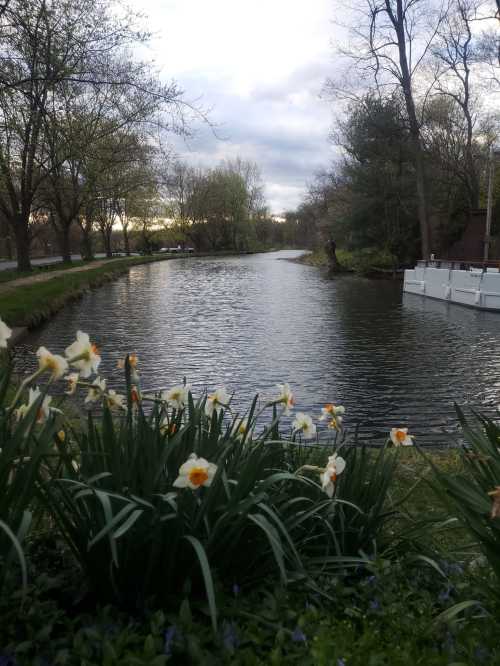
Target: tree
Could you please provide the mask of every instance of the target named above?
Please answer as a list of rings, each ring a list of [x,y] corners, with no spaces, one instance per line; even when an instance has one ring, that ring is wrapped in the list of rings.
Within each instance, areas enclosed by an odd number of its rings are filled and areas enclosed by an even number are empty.
[[[29,239],[30,217],[40,204],[38,200],[49,176],[55,174],[65,188],[75,175],[68,167],[68,154],[51,143],[51,128],[68,99],[88,100],[97,91],[105,89],[109,98],[107,111],[113,118],[124,117],[144,123],[147,114],[149,123],[161,128],[187,132],[185,106],[181,92],[175,84],[164,85],[158,82],[148,64],[133,59],[125,51],[131,44],[144,41],[148,35],[137,31],[133,14],[123,12],[121,18],[112,9],[112,0],[66,0],[62,3],[45,0],[11,0],[0,14],[0,45],[4,56],[0,61],[0,213],[9,223],[15,235],[19,269],[30,270]],[[63,237],[74,218],[74,209],[56,217]]]
[[[418,199],[418,214],[422,257],[429,256],[430,241],[430,228],[428,216],[428,201],[423,148],[421,134],[421,119],[418,115],[415,97],[415,79],[436,37],[437,32],[445,15],[444,7],[436,7],[432,0],[364,0],[360,27],[351,27],[355,43],[352,48],[344,53],[355,60],[357,67],[372,75],[374,84],[379,93],[391,86],[400,90],[404,100],[415,169],[415,177]]]

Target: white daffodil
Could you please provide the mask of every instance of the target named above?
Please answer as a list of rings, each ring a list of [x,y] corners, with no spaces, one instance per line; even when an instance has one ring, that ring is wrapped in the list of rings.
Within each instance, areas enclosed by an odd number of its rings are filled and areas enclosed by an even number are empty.
[[[222,409],[228,405],[230,397],[225,388],[219,388],[213,393],[208,395],[205,405],[205,413],[210,419],[215,411],[218,415]]]
[[[100,377],[96,377],[90,386],[88,393],[84,401],[86,404],[100,400],[105,391],[106,387],[106,379],[101,379]]]
[[[207,461],[203,458],[199,458],[193,453],[185,463],[180,467],[178,478],[174,481],[173,486],[179,488],[190,488],[194,490],[202,486],[210,486],[217,469],[216,465]]]
[[[167,391],[161,393],[161,399],[167,402],[169,406],[179,410],[184,408],[188,401],[188,396],[190,389],[190,385],[176,385]]]
[[[82,378],[88,378],[92,373],[96,373],[101,360],[96,345],[90,342],[89,335],[81,331],[78,331],[76,341],[66,348],[65,353],[69,363],[80,371]]]
[[[297,431],[301,431],[305,439],[313,438],[316,434],[316,427],[313,423],[312,418],[304,413],[298,412],[292,424],[293,430]]]
[[[106,396],[108,405],[110,409],[126,409],[126,405],[124,404],[125,396],[117,394],[114,390],[109,390]]]
[[[41,394],[41,390],[37,387],[34,389],[30,388],[29,390],[28,403],[21,405],[15,412],[17,421],[23,418],[32,406],[39,398]],[[52,398],[51,396],[45,396],[38,410],[36,420],[37,424],[42,424],[49,416],[51,411],[60,411],[51,409],[50,405]]]
[[[412,446],[413,442],[412,440],[413,436],[408,435],[408,428],[392,428],[390,432],[390,438],[392,442],[395,447],[404,446]]]
[[[275,401],[284,404],[285,408],[284,415],[290,415],[290,409],[292,409],[295,403],[293,394],[288,383],[278,384],[279,394]]]
[[[42,346],[37,350],[36,354],[38,358],[40,370],[48,370],[51,374],[53,379],[60,379],[68,369],[68,362],[63,356],[52,354],[48,349]]]
[[[12,331],[0,318],[0,348],[7,348],[7,341],[10,337],[11,339]]]
[[[73,395],[76,391],[78,383],[79,377],[79,373],[71,373],[64,378],[68,383],[68,386],[66,391],[64,392],[68,395]]]
[[[15,410],[16,418],[19,421],[28,411],[36,400],[40,397],[41,393],[40,389],[37,387],[29,389],[28,402],[27,404],[23,404]]]
[[[326,419],[329,419],[333,417],[341,417],[345,413],[345,409],[342,405],[326,404],[321,410],[321,415],[320,420],[322,421]]]
[[[320,475],[320,479],[323,491],[332,499],[335,490],[335,486],[337,478],[344,470],[346,466],[346,463],[344,459],[336,454],[334,454],[328,458],[328,463],[326,467]]]
[[[341,428],[343,420],[343,414],[345,413],[345,409],[342,405],[337,406],[333,404],[326,404],[324,408],[320,409],[322,413],[320,419],[322,421],[328,418],[328,428],[338,430]]]

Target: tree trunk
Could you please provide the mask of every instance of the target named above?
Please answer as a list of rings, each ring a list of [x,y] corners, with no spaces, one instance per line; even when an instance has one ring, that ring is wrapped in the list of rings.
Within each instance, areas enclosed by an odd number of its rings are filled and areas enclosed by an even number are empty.
[[[68,263],[72,262],[71,255],[70,239],[69,234],[70,230],[70,226],[65,224],[61,220],[61,225],[58,236],[59,240],[60,250],[62,257],[63,262]]]
[[[103,236],[104,246],[107,259],[108,258],[112,258],[111,239],[111,231],[107,232],[108,231],[103,231]]]
[[[81,249],[82,259],[89,261],[93,259],[93,251],[91,234],[82,228],[82,240]]]
[[[23,216],[23,214],[19,214],[15,220],[14,229],[16,247],[17,261],[17,269],[20,271],[31,271],[32,269],[30,258],[30,241],[28,223],[28,216]]]
[[[126,256],[130,256],[130,252],[129,237],[127,227],[122,225],[124,241],[124,244]]]

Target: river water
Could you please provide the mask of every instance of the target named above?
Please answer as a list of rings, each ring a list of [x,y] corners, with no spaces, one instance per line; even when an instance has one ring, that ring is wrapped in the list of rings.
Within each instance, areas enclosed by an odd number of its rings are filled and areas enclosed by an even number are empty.
[[[318,416],[325,401],[346,406],[345,425],[351,433],[357,428],[360,439],[381,443],[392,426],[407,426],[421,444],[445,444],[456,441],[456,419],[453,402],[477,408],[493,416],[500,401],[500,314],[476,311],[403,293],[401,282],[370,280],[348,275],[332,279],[319,269],[286,260],[302,254],[295,250],[235,257],[179,259],[135,267],[127,275],[92,292],[66,308],[26,340],[32,350],[43,344],[56,354],[71,343],[78,328],[89,333],[102,352],[101,374],[119,389],[123,378],[116,365],[128,350],[139,355],[143,389],[168,388],[186,378],[196,392],[222,386],[235,393],[234,403],[242,412],[257,391],[264,397],[275,395],[277,382],[288,382],[296,396],[296,409]]]

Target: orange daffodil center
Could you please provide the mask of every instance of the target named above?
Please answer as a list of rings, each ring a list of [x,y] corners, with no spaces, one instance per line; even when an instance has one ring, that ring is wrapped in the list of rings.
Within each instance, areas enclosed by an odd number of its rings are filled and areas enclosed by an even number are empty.
[[[174,481],[173,486],[177,488],[188,488],[195,490],[203,486],[208,487],[210,486],[217,470],[217,466],[209,462],[203,458],[199,458],[193,453],[185,463],[180,467],[177,479]]]
[[[320,421],[328,420],[327,426],[331,429],[340,430],[343,420],[343,414],[345,413],[345,409],[342,405],[336,406],[333,404],[326,404],[324,408],[322,408],[321,412]]]
[[[395,447],[404,446],[413,446],[413,436],[408,434],[408,428],[392,428],[390,432],[390,439]]]

